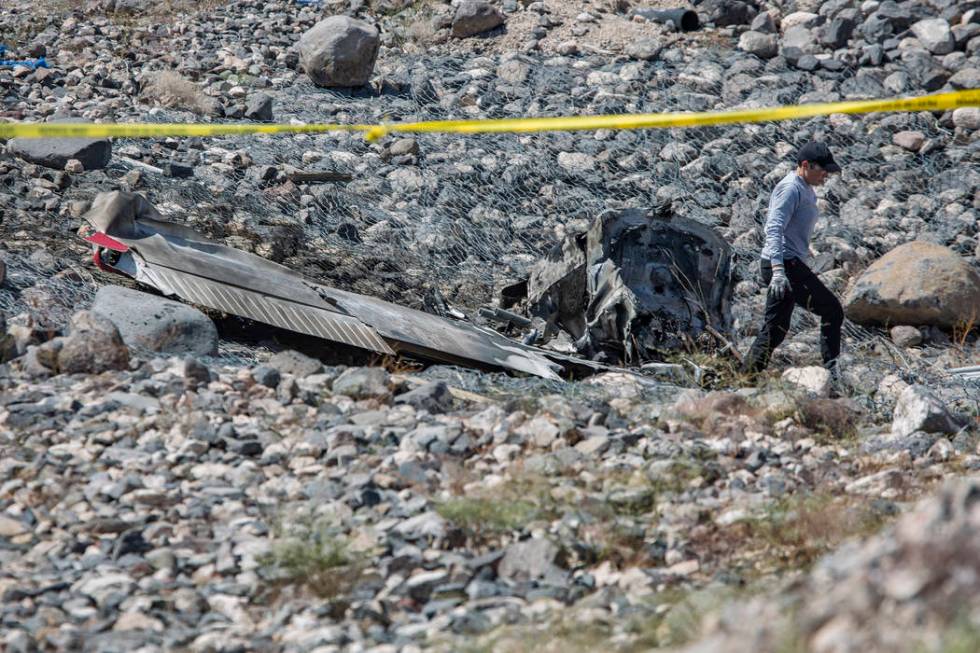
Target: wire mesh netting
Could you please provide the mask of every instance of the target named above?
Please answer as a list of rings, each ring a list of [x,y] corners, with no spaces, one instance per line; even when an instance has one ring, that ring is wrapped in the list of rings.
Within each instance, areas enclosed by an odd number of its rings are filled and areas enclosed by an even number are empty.
[[[817,244],[862,248],[876,254],[923,231],[939,229],[942,243],[972,254],[973,235],[926,222],[909,226],[910,233],[857,229],[856,223],[874,210],[887,215],[900,214],[907,204],[936,203],[935,196],[944,190],[971,205],[979,179],[974,147],[929,147],[948,143],[953,135],[931,114],[899,114],[869,118],[840,116],[799,121],[686,129],[489,135],[429,134],[413,136],[414,144],[368,143],[358,134],[217,139],[202,144],[201,161],[232,168],[221,175],[183,183],[148,175],[145,181],[150,198],[169,215],[214,229],[217,217],[225,234],[265,225],[259,235],[278,234],[279,242],[252,242],[260,252],[282,259],[310,254],[337,267],[353,261],[374,263],[373,279],[389,297],[418,304],[425,288],[435,287],[467,309],[490,300],[489,290],[522,277],[541,255],[607,208],[669,205],[673,213],[718,228],[735,247],[740,278],[749,278],[760,247],[761,223],[771,186],[792,167],[792,152],[809,137],[825,139],[845,164],[845,174],[829,183],[823,193],[824,212],[832,218],[818,228]],[[384,68],[380,92],[346,93],[317,88],[302,79],[280,91],[276,104],[276,121],[364,123],[398,121],[706,110],[840,99],[817,75],[768,72],[764,63],[749,59],[737,75],[719,53],[717,63],[613,62],[603,58],[407,58]],[[249,181],[264,164],[351,174],[351,181],[316,184],[267,182],[261,193]],[[891,95],[875,77],[862,71],[839,84],[847,98]],[[895,131],[918,130],[927,144],[916,155],[891,145]],[[154,120],[174,119],[170,112],[160,112]],[[343,277],[343,270],[326,270],[328,277]],[[347,278],[355,288],[362,279]]]
[[[524,278],[535,261],[569,234],[581,232],[604,208],[659,207],[716,228],[734,248],[736,281],[754,279],[765,209],[772,186],[793,167],[792,152],[810,137],[825,140],[845,169],[819,192],[825,216],[814,235],[818,269],[842,268],[850,275],[898,243],[923,236],[970,255],[976,246],[975,192],[980,184],[977,143],[960,142],[933,113],[821,117],[785,122],[684,129],[475,135],[427,134],[369,144],[358,133],[160,141],[151,155],[142,141],[119,141],[106,189],[118,187],[134,169],[144,173],[133,189],[143,193],[166,216],[340,287],[419,307],[434,290],[471,314],[507,283]],[[868,70],[804,73],[721,49],[700,53],[695,62],[670,57],[655,61],[633,61],[602,56],[552,57],[521,55],[469,57],[400,57],[379,62],[379,80],[373,88],[355,92],[320,89],[301,76],[276,90],[275,121],[362,123],[451,119],[715,110],[896,95],[902,82]],[[195,178],[180,180],[146,171],[146,163],[161,167],[168,157],[195,164]],[[197,120],[192,114],[158,108],[144,118],[155,122]],[[914,152],[892,143],[898,131],[918,131],[922,145]],[[850,339],[869,341],[878,334],[849,325]],[[795,329],[812,329],[816,321],[798,310]],[[225,80],[229,88],[252,81],[240,74]],[[325,172],[315,182],[295,170]],[[753,325],[735,316],[740,333]],[[68,191],[82,197],[91,190]]]

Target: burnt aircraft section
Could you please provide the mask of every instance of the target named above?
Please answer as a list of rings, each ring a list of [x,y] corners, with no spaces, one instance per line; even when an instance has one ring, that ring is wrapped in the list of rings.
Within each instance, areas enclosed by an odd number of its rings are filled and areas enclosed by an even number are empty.
[[[606,211],[597,217],[587,232],[568,238],[556,252],[533,267],[527,285],[527,313],[545,321],[544,341],[566,331],[580,354],[601,362],[635,364],[658,359],[663,352],[681,346],[686,338],[696,339],[701,333],[727,333],[731,322],[731,249],[715,231],[693,220],[636,209]]]
[[[137,194],[115,192],[98,194],[85,218],[97,232],[85,239],[95,244],[94,259],[99,268],[129,276],[168,295],[202,306],[294,331],[384,354],[406,354],[433,361],[493,369],[505,369],[555,379],[573,371],[596,370],[584,361],[530,347],[469,323],[452,320],[319,284],[285,267],[249,253],[213,242],[192,230],[165,220],[145,198]]]

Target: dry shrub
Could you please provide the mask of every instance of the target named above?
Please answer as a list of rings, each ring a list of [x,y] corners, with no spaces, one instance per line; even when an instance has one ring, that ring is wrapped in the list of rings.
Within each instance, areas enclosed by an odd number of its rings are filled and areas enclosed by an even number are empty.
[[[200,115],[212,115],[216,113],[219,105],[217,100],[207,95],[195,84],[173,71],[163,71],[150,74],[144,82],[140,95],[145,99],[155,101],[166,107],[177,109],[187,110]]]
[[[715,391],[701,397],[687,397],[674,404],[673,411],[675,415],[690,422],[699,428],[703,428],[705,424],[715,419],[719,416],[727,416],[750,415],[755,412],[749,405],[745,397],[734,393]]]
[[[798,408],[801,422],[805,427],[818,432],[833,440],[848,439],[854,436],[862,411],[856,403],[848,399],[835,399],[818,398],[799,401]]]
[[[422,18],[413,22],[407,29],[407,36],[413,42],[420,45],[424,45],[428,43],[435,34],[436,29],[432,18]]]

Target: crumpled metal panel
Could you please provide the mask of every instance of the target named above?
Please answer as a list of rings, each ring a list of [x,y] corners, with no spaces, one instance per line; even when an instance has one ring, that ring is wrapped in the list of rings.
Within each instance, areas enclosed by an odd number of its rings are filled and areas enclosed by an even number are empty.
[[[227,313],[244,317],[282,328],[386,354],[396,353],[376,331],[355,318],[337,313],[274,297],[159,266],[144,267],[137,279],[165,292],[169,289],[172,293],[187,301]]]
[[[638,209],[607,210],[596,218],[586,233],[568,237],[560,250],[533,266],[528,282],[528,311],[547,322],[545,338],[554,336],[561,329],[569,334],[580,353],[603,360],[624,361],[633,364],[659,359],[663,350],[679,348],[685,340],[710,329],[725,333],[731,325],[731,249],[718,233],[694,220]]]
[[[288,329],[384,353],[408,353],[436,361],[488,368],[503,368],[557,380],[565,368],[551,359],[561,360],[565,367],[593,369],[587,363],[547,353],[511,340],[495,332],[463,322],[451,320],[362,295],[338,290],[315,282],[287,268],[250,253],[209,241],[186,227],[167,222],[143,197],[128,192],[99,193],[85,219],[100,231],[127,246],[139,263],[136,280],[191,302]]]

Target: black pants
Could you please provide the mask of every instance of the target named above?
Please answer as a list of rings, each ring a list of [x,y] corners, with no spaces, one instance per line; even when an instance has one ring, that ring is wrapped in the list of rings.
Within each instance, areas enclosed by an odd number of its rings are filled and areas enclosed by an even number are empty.
[[[820,340],[821,352],[825,367],[832,369],[840,353],[841,331],[844,315],[840,302],[834,295],[801,260],[794,258],[784,261],[785,271],[790,283],[792,292],[785,294],[782,299],[776,299],[770,293],[767,297],[763,327],[759,332],[744,362],[744,370],[748,372],[759,372],[767,367],[773,351],[786,338],[795,304],[819,316],[821,320],[821,335]],[[761,260],[761,275],[764,285],[768,286],[772,277],[772,267],[769,261]]]

